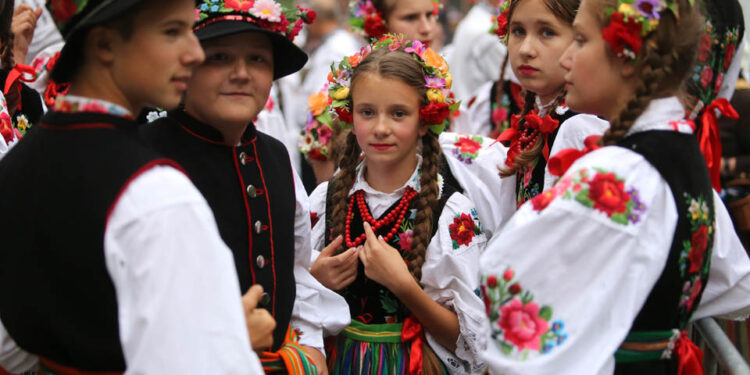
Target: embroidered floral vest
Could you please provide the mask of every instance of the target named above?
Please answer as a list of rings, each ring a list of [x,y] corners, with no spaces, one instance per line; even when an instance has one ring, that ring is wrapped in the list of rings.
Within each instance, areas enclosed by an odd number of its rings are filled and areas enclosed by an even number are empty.
[[[617,144],[640,154],[657,169],[670,186],[678,213],[678,219],[672,244],[665,268],[632,326],[631,332],[684,330],[690,317],[697,308],[708,279],[715,229],[715,213],[713,201],[713,192],[704,160],[694,136],[672,131],[646,131],[628,137]],[[658,365],[642,363],[618,364],[616,373],[637,373],[641,375],[651,373],[666,373],[657,369]],[[663,361],[668,373],[672,373],[670,361]]]
[[[353,283],[338,292],[345,298],[350,308],[351,318],[366,324],[401,323],[411,314],[404,304],[387,288],[365,276],[364,267],[360,261],[358,265],[358,275]],[[417,211],[415,207],[417,199],[413,199],[408,210],[395,235],[388,244],[398,250],[404,259],[408,256],[412,243],[413,233]],[[444,183],[442,194],[433,212],[432,236],[436,233],[438,220],[448,199],[456,190],[451,186]],[[351,231],[352,239],[364,233],[363,222],[359,210],[355,209],[351,211],[354,217],[351,221]],[[330,218],[332,213],[331,196],[333,189],[329,189],[326,201],[326,218]],[[379,229],[376,234],[385,236],[391,230],[390,226]],[[396,208],[398,200],[377,219],[380,219]],[[326,219],[326,226],[325,233],[331,233],[332,227],[330,220]],[[326,246],[333,240],[329,235],[325,240]]]

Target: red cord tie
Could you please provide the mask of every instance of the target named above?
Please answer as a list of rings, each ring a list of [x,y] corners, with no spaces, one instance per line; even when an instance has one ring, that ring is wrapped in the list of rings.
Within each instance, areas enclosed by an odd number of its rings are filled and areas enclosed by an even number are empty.
[[[717,115],[715,110],[718,109],[722,115],[731,119],[738,119],[739,115],[726,98],[718,98],[706,107],[701,116],[701,120],[702,126],[699,132],[699,142],[700,148],[704,155],[713,187],[719,192],[721,192],[720,177],[720,165],[722,153],[722,148],[718,126],[718,122]]]
[[[679,338],[675,343],[674,352],[677,356],[678,364],[678,375],[703,375],[704,372],[702,364],[703,360],[703,354],[701,350],[687,335],[687,331],[682,331]]]
[[[586,138],[584,142],[585,147],[582,151],[575,148],[570,148],[562,150],[548,160],[548,167],[551,175],[556,176],[562,176],[576,160],[590,152],[602,147],[597,143],[602,136],[596,135],[591,135]]]
[[[411,342],[410,354],[408,372],[409,375],[421,375],[423,368],[423,359],[422,346],[424,338],[423,328],[419,320],[413,317],[408,317],[403,321],[401,337],[403,343]]]

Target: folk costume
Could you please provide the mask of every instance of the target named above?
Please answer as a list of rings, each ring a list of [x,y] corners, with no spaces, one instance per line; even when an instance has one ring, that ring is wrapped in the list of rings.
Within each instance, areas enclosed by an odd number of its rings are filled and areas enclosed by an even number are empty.
[[[486,330],[481,302],[476,295],[478,265],[476,260],[482,252],[486,241],[477,213],[470,201],[439,178],[441,194],[435,212],[433,236],[427,250],[420,283],[429,296],[458,315],[460,331],[455,354],[442,346],[427,332],[423,332],[429,344],[443,363],[446,372],[452,374],[466,374],[475,373],[484,367],[478,356],[485,341],[482,333]],[[332,374],[400,374],[412,373],[410,368],[411,356],[421,354],[421,344],[414,346],[415,340],[420,340],[421,333],[411,336],[409,327],[420,326],[408,310],[388,289],[366,277],[363,266],[360,262],[357,280],[339,292],[345,299],[347,304],[340,307],[350,312],[351,324],[339,334],[329,353],[329,369]],[[410,179],[400,188],[389,194],[378,191],[371,187],[364,178],[364,160],[357,168],[357,175],[347,198],[352,215],[349,224],[352,232],[347,232],[345,238],[354,241],[364,233],[363,220],[383,220],[390,216],[395,219],[375,231],[406,258],[411,247],[416,215],[414,196],[420,191],[421,155],[418,164]],[[319,185],[310,197],[312,214],[316,219],[312,232],[312,244],[320,252],[332,239],[329,235],[332,222],[328,219],[331,208],[329,182]]]
[[[137,139],[136,125],[127,109],[101,100],[73,96],[59,98],[58,103],[0,163],[0,190],[7,199],[0,200],[3,246],[0,256],[0,278],[4,284],[17,286],[0,290],[0,365],[13,372],[27,371],[38,362],[41,374],[120,373],[261,373],[259,361],[251,349],[230,252],[222,242],[208,206],[176,163],[159,155]],[[62,51],[59,68],[79,63],[75,49],[89,28],[130,11],[139,0],[111,2],[90,1],[75,9],[64,30],[69,42]],[[71,72],[52,70],[52,76],[67,77]]]
[[[521,207],[500,235],[493,238],[481,260],[481,288],[490,324],[489,341],[484,357],[493,372],[512,374],[570,374],[597,373],[677,374],[677,368],[694,369],[701,366],[696,349],[683,332],[691,319],[730,313],[740,316],[750,313],[747,292],[750,281],[750,263],[737,238],[726,210],[713,190],[690,122],[684,120],[684,111],[677,97],[653,100],[620,143],[590,152],[574,162],[556,185]],[[578,233],[575,241],[569,240],[571,233]]]
[[[0,69],[0,159],[31,129],[33,125],[38,123],[43,113],[43,107],[40,95],[26,84],[36,79],[30,67],[18,64],[11,69]],[[9,103],[7,98],[16,98],[15,103]]]
[[[339,330],[347,324],[347,317],[329,308],[330,300],[340,304],[340,297],[320,285],[310,274],[310,218],[306,193],[291,163],[285,147],[280,141],[260,131],[250,121],[238,145],[228,146],[219,131],[210,124],[200,122],[181,108],[140,129],[143,138],[157,150],[179,162],[208,202],[216,218],[222,238],[233,252],[240,290],[245,291],[255,284],[261,284],[265,291],[259,305],[269,311],[276,320],[273,347],[260,358],[267,373],[274,372],[316,374],[315,364],[299,345],[307,345],[323,351],[323,329]],[[274,52],[274,78],[278,78],[300,69],[307,59],[305,53],[292,43],[293,36],[307,19],[306,10],[283,11],[280,5],[272,1],[265,1],[271,12],[269,18],[257,8],[237,9],[232,2],[201,1],[198,8],[199,20],[194,27],[195,35],[203,42],[215,38],[242,32],[258,32],[268,36]]]

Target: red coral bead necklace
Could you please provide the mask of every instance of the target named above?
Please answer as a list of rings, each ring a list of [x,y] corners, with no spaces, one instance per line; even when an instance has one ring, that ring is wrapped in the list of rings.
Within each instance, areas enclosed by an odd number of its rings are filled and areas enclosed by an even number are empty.
[[[365,232],[352,241],[351,236],[351,223],[354,217],[353,212],[353,207],[356,201],[363,222],[367,222],[371,225],[374,232],[393,223],[392,227],[384,239],[387,243],[394,237],[408,210],[411,202],[418,194],[412,187],[407,188],[400,200],[398,205],[381,219],[377,220],[373,218],[366,204],[363,191],[359,190],[352,195],[349,202],[348,207],[345,228],[345,241],[348,248],[356,247],[362,244],[366,237]]]

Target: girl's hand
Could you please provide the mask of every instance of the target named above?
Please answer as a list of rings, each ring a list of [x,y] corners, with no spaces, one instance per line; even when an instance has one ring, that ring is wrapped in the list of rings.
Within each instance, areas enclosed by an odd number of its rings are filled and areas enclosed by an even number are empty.
[[[253,350],[259,352],[271,348],[273,344],[273,331],[276,326],[275,320],[267,310],[262,308],[256,308],[263,294],[263,287],[257,284],[252,286],[242,298],[242,302],[246,318],[247,328]]]
[[[375,235],[369,223],[364,222],[364,228],[366,235],[366,240],[363,250],[359,252],[359,258],[363,263],[367,277],[381,284],[397,295],[399,295],[399,288],[403,288],[416,281],[410,273],[404,260],[398,251],[392,247],[381,237]]]
[[[343,237],[340,235],[323,249],[318,257],[311,267],[310,272],[321,284],[330,289],[335,291],[340,290],[352,283],[356,279],[357,275],[358,260],[356,248],[351,248],[344,252],[338,255],[333,255],[335,251],[343,243]]]
[[[36,24],[42,13],[42,8],[34,9],[27,5],[23,4],[15,8],[12,20],[11,29],[15,36],[14,45],[14,56],[16,63],[25,64],[25,60],[28,49],[34,35]]]

